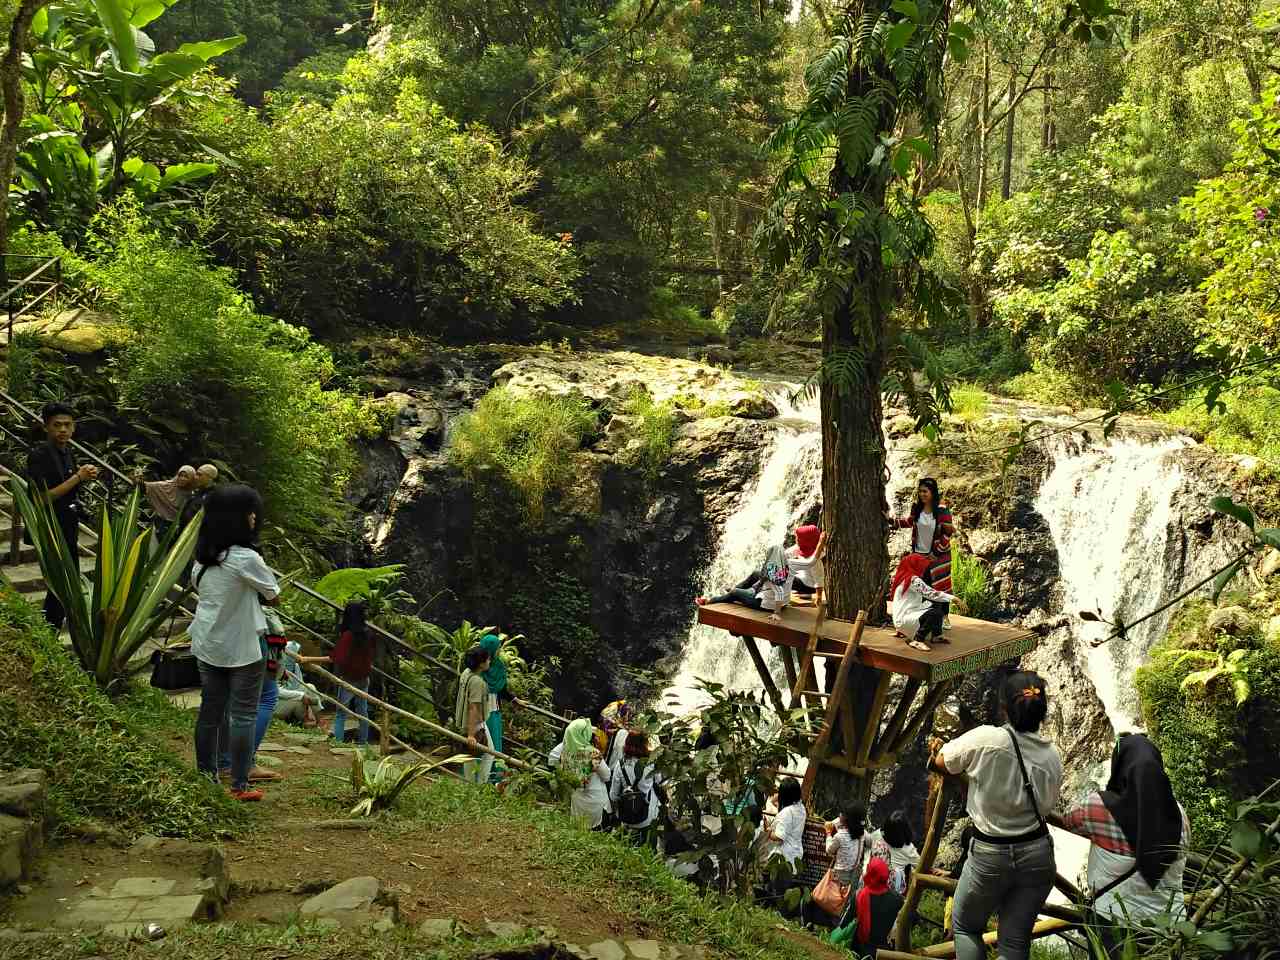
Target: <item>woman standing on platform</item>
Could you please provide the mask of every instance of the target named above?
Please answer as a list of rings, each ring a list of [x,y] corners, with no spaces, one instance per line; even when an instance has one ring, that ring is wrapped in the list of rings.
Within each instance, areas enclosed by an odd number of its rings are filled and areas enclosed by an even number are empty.
[[[897,518],[886,512],[886,518],[898,528],[913,530],[911,553],[928,556],[931,560],[928,579],[934,589],[949,593],[951,589],[951,539],[955,532],[953,518],[950,509],[942,504],[938,484],[934,478],[926,477],[919,481],[915,499],[908,517]]]
[[[1044,816],[1058,804],[1064,771],[1058,750],[1038,732],[1048,710],[1044,679],[1032,672],[1017,672],[1006,679],[1002,692],[1005,726],[982,725],[946,744],[932,743],[929,769],[947,775],[968,778],[967,810],[973,822],[974,834],[956,891],[953,915],[957,960],[984,960],[988,956],[983,936],[992,913],[999,913],[998,960],[1029,960],[1032,929],[1055,880],[1056,870],[1053,845]]]

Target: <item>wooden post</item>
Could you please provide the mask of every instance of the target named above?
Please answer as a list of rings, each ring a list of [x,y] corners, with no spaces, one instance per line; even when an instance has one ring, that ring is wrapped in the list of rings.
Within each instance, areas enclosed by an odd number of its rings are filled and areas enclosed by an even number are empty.
[[[905,746],[909,744],[918,732],[927,717],[935,709],[952,687],[954,680],[944,680],[931,687],[929,691],[916,714],[911,718],[902,734],[889,746],[887,751],[895,754],[900,753]]]
[[[804,799],[808,802],[812,791],[819,764],[826,751],[848,684],[848,676],[867,618],[866,611],[859,611],[851,630],[847,651],[841,659],[834,686],[827,705],[822,729],[809,755],[809,762],[802,787]]]
[[[909,678],[900,699],[886,728],[879,738],[873,750],[872,759],[876,761],[880,760],[889,752],[888,748],[892,744],[902,728],[913,704],[917,693],[922,683],[919,679]]]
[[[918,881],[918,877],[931,871],[940,844],[945,810],[945,785],[943,777],[938,774],[929,774],[929,791],[926,803],[926,830],[918,863],[913,870],[904,901],[896,922],[895,945],[900,949],[910,949],[911,922],[916,910],[923,887]]]
[[[386,758],[390,753],[390,735],[391,719],[388,711],[384,705],[380,711],[379,717],[380,735],[380,755]]]
[[[865,767],[869,758],[871,748],[881,721],[892,677],[888,671],[881,671],[866,724],[861,739],[857,744],[857,754],[854,760],[856,765]]]
[[[755,638],[746,634],[742,638],[761,679],[767,694],[774,706],[779,718],[785,721],[787,712],[782,696],[762,655]]]

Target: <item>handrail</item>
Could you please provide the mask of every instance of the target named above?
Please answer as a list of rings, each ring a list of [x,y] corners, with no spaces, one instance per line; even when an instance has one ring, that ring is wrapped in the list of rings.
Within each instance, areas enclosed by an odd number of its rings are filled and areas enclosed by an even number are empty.
[[[3,294],[6,299],[11,300],[12,296],[35,279],[52,266],[57,265],[60,261],[59,257],[50,257],[35,270],[13,286],[8,288]]]
[[[369,628],[385,640],[389,641],[413,657],[431,664],[456,676],[461,675],[454,667],[420,650],[376,624],[370,623]],[[74,439],[70,442],[77,450],[107,472],[131,486],[136,482],[101,458],[89,448]],[[341,612],[342,606],[304,584],[294,581],[285,582],[306,596],[328,606],[336,612]],[[42,422],[40,416],[24,404],[1,389],[0,400],[24,414],[35,423]],[[532,712],[554,722],[567,726],[570,720],[553,712],[529,703],[526,707]],[[283,580],[283,574],[273,570],[274,575]]]

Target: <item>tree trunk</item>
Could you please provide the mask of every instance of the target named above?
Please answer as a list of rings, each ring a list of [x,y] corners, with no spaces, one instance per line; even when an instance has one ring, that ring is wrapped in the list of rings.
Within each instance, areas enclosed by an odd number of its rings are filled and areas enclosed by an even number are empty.
[[[1011,66],[1010,70],[1008,90],[1008,110],[1005,122],[1003,167],[1001,191],[1002,200],[1008,200],[1011,194],[1012,170],[1014,151],[1016,107],[1015,103],[1017,80],[1017,69]]]
[[[0,272],[7,282],[7,264],[5,260],[9,250],[9,231],[8,227],[9,187],[12,181],[25,102],[22,87],[22,60],[33,19],[36,13],[47,4],[47,0],[21,0],[10,26],[7,49],[0,61],[0,94],[3,98],[4,114],[3,126],[0,130],[0,225]]]
[[[1055,80],[1055,75],[1051,64],[1046,71],[1043,95],[1042,125],[1042,150],[1046,153],[1054,153],[1057,147],[1056,136],[1056,126],[1053,109],[1053,88]]]
[[[977,194],[975,220],[980,223],[985,206],[988,190],[988,166],[990,123],[990,100],[991,62],[989,42],[984,40],[983,65],[979,103],[980,113],[978,127],[977,150]]]

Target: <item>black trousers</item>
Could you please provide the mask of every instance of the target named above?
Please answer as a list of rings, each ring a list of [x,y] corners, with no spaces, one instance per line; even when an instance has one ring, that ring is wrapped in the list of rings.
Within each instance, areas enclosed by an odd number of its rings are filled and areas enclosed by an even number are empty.
[[[44,616],[55,632],[59,632],[65,623],[66,612],[61,602],[46,583],[47,591],[43,607]],[[76,563],[78,564],[78,517],[74,514],[69,517],[58,516],[64,540],[67,544]]]
[[[759,580],[758,574],[753,572],[724,594],[710,598],[708,602],[713,604],[730,603],[735,603],[755,609],[762,609],[762,602],[757,596],[754,588]]]
[[[923,614],[920,619],[918,637],[923,641],[930,637],[940,635],[943,630],[943,622],[949,611],[949,603],[930,601],[930,609]]]

